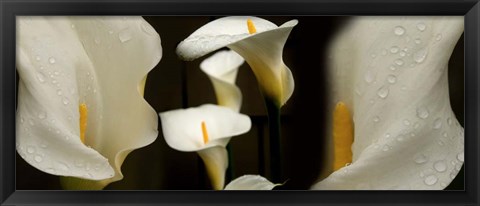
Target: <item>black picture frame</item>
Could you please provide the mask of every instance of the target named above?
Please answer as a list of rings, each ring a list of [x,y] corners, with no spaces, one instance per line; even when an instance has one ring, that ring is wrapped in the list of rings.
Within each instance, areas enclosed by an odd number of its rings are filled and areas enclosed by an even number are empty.
[[[1,82],[0,111],[1,115],[0,136],[0,205],[112,205],[116,204],[131,205],[268,205],[290,204],[299,205],[369,205],[373,204],[386,205],[478,205],[479,174],[478,109],[479,76],[480,38],[480,5],[477,0],[394,0],[390,1],[372,0],[302,0],[298,1],[290,0],[271,1],[261,0],[236,0],[232,1],[212,0],[197,1],[193,0],[111,0],[103,1],[81,0],[62,1],[58,0],[0,0],[0,44],[1,50],[0,61],[1,65],[0,74]],[[242,15],[240,14],[257,15],[465,15],[465,156],[465,191],[459,191],[255,191],[221,191],[217,192],[205,191],[15,191],[15,89],[16,85],[15,58],[15,16],[20,15]]]

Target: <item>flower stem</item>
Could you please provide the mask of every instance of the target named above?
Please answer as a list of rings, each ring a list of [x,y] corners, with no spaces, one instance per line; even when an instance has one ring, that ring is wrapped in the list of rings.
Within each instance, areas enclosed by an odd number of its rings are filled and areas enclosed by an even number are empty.
[[[271,182],[281,182],[282,174],[281,160],[282,158],[281,149],[280,114],[280,107],[273,101],[268,98],[265,98],[265,101],[267,109],[268,117],[269,133],[270,137],[269,141],[270,145],[270,162]]]

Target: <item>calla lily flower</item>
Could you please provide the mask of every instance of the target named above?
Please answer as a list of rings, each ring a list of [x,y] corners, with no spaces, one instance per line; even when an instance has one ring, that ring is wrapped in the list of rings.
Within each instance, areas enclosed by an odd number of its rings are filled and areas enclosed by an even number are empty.
[[[231,51],[220,51],[203,61],[200,65],[201,70],[207,74],[213,85],[217,99],[218,104],[229,108],[236,112],[240,111],[242,100],[242,95],[240,89],[234,84],[237,76],[239,67],[244,63],[244,59],[235,52],[230,50]],[[207,166],[209,173],[210,179],[214,180],[214,189],[219,189],[223,188],[226,169],[228,168],[228,153],[225,147],[231,139],[229,138],[225,138],[220,146],[209,148],[199,151],[199,153]]]
[[[157,127],[158,123],[156,112],[143,98],[143,91],[147,73],[160,61],[162,54],[159,35],[142,17],[17,17],[17,69],[19,74],[16,136],[17,150],[21,157],[34,167],[49,174],[74,178],[78,185],[73,187],[77,189],[101,189],[111,182],[123,179],[121,165],[131,151],[145,146],[153,142],[158,134]]]
[[[245,133],[251,129],[251,122],[249,117],[234,111],[226,107],[208,104],[194,108],[172,110],[165,112],[159,114],[161,121],[164,138],[170,147],[177,150],[187,152],[197,152],[203,160],[206,166],[207,171],[212,182],[212,186],[217,190],[222,189],[224,185],[224,172],[228,166],[227,152],[225,147],[231,137]]]
[[[242,99],[242,95],[240,90],[235,83],[238,72],[239,67],[244,63],[244,59],[234,51],[231,50],[227,51],[223,50],[216,53],[210,57],[204,60],[200,65],[201,70],[208,75],[209,78],[212,83],[217,99],[218,105],[225,106],[230,108],[235,111],[239,112],[241,107]]]
[[[337,104],[334,115],[333,136],[337,136],[350,133],[337,131],[338,126],[353,124],[353,144],[350,151],[343,151],[343,153],[351,152],[351,162],[344,162],[345,166],[338,168],[326,178],[314,185],[312,189],[330,190],[343,189],[393,189],[432,190],[443,189],[455,178],[464,161],[464,131],[458,122],[450,106],[448,86],[448,60],[463,30],[463,17],[360,17],[353,20],[334,41],[331,48],[332,64],[329,70],[332,82],[332,109]],[[341,147],[349,139],[336,141],[335,147]],[[342,120],[348,112],[352,113],[351,121]],[[341,149],[335,151],[338,157],[335,161],[343,158]]]
[[[177,53],[183,60],[193,60],[223,47],[227,47],[235,51],[245,59],[252,69],[264,94],[273,101],[279,107],[286,103],[292,94],[294,89],[294,82],[292,74],[288,67],[284,63],[282,57],[284,45],[293,27],[297,24],[297,20],[293,20],[285,23],[281,26],[277,26],[273,23],[263,19],[255,17],[248,17],[244,16],[240,17],[235,16],[221,18],[211,22],[198,29],[178,45],[177,49]]]
[[[275,187],[280,185],[282,184],[274,184],[265,178],[259,175],[244,175],[230,182],[224,189],[225,190],[271,190]]]

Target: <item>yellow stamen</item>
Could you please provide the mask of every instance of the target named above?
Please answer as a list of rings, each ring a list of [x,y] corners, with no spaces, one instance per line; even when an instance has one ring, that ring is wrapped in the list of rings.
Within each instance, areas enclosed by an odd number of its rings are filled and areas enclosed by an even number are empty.
[[[208,134],[205,122],[203,121],[202,120],[201,124],[203,136],[204,145],[205,143],[206,145],[209,140]]]
[[[334,152],[334,162],[333,167],[334,171],[335,171],[343,167],[347,164],[352,162],[352,152],[351,148],[353,141],[353,121],[351,117],[350,113],[347,107],[343,102],[339,102],[336,106],[333,115],[333,130]]]
[[[80,139],[85,145],[85,134],[87,126],[87,113],[88,115],[87,105],[84,103],[83,103],[79,105],[80,121]]]
[[[252,20],[250,19],[247,20],[247,25],[249,33],[249,34],[253,34],[256,33],[256,29],[254,24]]]

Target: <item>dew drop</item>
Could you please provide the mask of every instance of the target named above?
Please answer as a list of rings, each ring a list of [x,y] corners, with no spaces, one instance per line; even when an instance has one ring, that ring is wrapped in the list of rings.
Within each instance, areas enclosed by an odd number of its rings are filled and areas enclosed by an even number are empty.
[[[394,29],[394,34],[400,36],[404,34],[405,33],[405,29],[401,26],[396,26]]]
[[[50,57],[48,61],[49,61],[50,64],[55,64],[56,63],[56,59],[52,57]]]
[[[390,136],[390,133],[386,133],[385,136],[385,138],[390,138],[391,134]]]
[[[436,118],[433,124],[433,128],[436,129],[440,129],[442,126],[442,122],[441,118],[437,118],[437,120]]]
[[[429,175],[431,176],[427,176],[424,181],[425,184],[430,186],[435,184],[438,180],[438,178],[434,175]]]
[[[394,54],[397,53],[399,53],[397,52],[401,49],[400,48],[396,46],[392,46],[390,49],[390,52]]]
[[[416,38],[415,40],[415,44],[420,44],[421,43],[421,39],[420,38]]]
[[[27,153],[32,154],[35,152],[35,147],[31,146],[28,146],[27,149]]]
[[[396,140],[400,142],[404,141],[404,136],[403,135],[399,135]]]
[[[447,118],[447,123],[448,125],[452,125],[452,121],[451,118]]]
[[[404,64],[404,61],[400,59],[396,59],[394,62],[396,65],[401,66]]]
[[[404,125],[409,126],[411,124],[409,120],[408,119],[404,119],[406,120],[403,120]]]
[[[464,152],[462,152],[458,154],[457,157],[457,158],[460,162],[464,162]]]
[[[47,115],[45,112],[41,112],[38,114],[38,118],[41,119],[45,119]]]
[[[376,123],[380,121],[380,118],[378,116],[374,116],[373,119],[374,122]]]
[[[57,95],[61,96],[63,94],[61,89],[58,89],[57,91]]]
[[[36,61],[40,61],[41,59],[41,57],[39,56],[37,56],[35,57]]]
[[[385,145],[381,148],[383,149],[381,150],[385,152],[390,150],[390,146],[389,145]]]
[[[40,155],[36,155],[34,158],[35,161],[39,163],[43,161],[43,159]]]
[[[389,67],[390,70],[395,71],[396,69],[396,67],[392,65],[392,66]]]
[[[443,137],[447,137],[448,136],[447,132],[443,132],[442,135]]]
[[[69,165],[68,167],[65,163],[57,162],[56,166],[58,170],[59,169],[64,171],[68,171],[70,170]]]
[[[35,124],[33,120],[31,119],[28,120],[30,126],[34,126]]]
[[[377,55],[375,54],[371,54],[372,59],[373,58],[376,58]]]
[[[146,34],[150,35],[154,35],[155,33],[155,32],[152,27],[148,24],[146,23],[142,23],[141,26],[142,32],[143,30]]]
[[[371,72],[370,70],[366,72],[364,78],[364,80],[368,83],[374,82],[373,81],[375,78],[373,72],[372,74],[372,70]]]
[[[414,162],[418,164],[422,164],[427,162],[428,160],[428,158],[423,154],[419,154],[414,157]]]
[[[428,53],[425,47],[424,49],[422,49],[418,51],[414,54],[413,58],[415,62],[419,63],[423,62],[426,58]]]
[[[68,105],[69,104],[69,100],[65,97],[61,99],[63,100],[62,101],[64,105]]]
[[[418,30],[422,31],[422,32],[426,29],[426,25],[423,23],[418,23],[416,26]]]
[[[378,89],[377,94],[380,98],[384,99],[388,96],[389,92],[389,88],[386,86],[382,86],[382,87]]]
[[[119,37],[120,42],[124,43],[130,40],[131,40],[132,36],[130,29],[126,28],[128,29],[122,30],[118,35],[118,39]]]
[[[439,41],[442,39],[442,34],[437,34],[435,38],[438,42]]]
[[[447,168],[447,166],[443,160],[441,160],[434,163],[434,169],[439,172],[445,172]]]
[[[394,75],[388,75],[387,77],[387,81],[391,84],[395,84],[396,82],[396,76]]]
[[[37,78],[40,83],[44,83],[45,82],[45,78],[46,78],[44,74],[42,73],[37,73]]]
[[[423,106],[418,108],[417,107],[416,114],[417,112],[417,117],[422,118],[420,119],[424,119],[428,118],[429,114],[429,112],[427,108]]]

